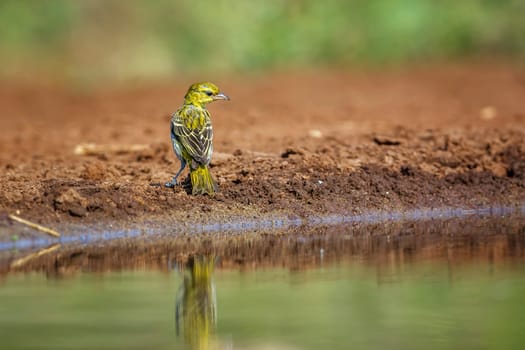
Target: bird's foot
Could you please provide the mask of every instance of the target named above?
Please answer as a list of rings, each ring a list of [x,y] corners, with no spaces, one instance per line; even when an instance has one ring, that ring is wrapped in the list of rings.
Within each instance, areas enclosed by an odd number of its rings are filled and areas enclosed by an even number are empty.
[[[176,181],[169,181],[171,182],[166,182],[165,185],[165,187],[169,188],[173,188],[179,185],[180,184]]]

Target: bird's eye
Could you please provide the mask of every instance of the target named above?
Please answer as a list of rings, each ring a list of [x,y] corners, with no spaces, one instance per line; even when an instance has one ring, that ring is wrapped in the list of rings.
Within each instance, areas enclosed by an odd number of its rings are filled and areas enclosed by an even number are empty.
[[[213,94],[213,92],[209,91],[204,92],[209,96],[212,96]]]

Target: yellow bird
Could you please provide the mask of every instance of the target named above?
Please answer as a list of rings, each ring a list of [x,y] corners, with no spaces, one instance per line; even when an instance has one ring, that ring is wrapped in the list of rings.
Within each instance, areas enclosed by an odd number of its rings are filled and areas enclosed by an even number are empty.
[[[216,299],[215,284],[213,280],[213,274],[216,260],[214,256],[195,256],[190,258],[187,264],[183,282],[176,297],[175,318],[177,335],[182,335],[185,341],[189,344],[191,349],[196,349],[201,350],[217,348],[215,335],[217,326],[217,304]]]
[[[172,188],[178,184],[177,179],[186,166],[189,165],[192,190],[192,195],[203,194],[213,195],[217,190],[217,185],[209,170],[209,165],[213,151],[213,130],[210,115],[206,107],[208,103],[218,100],[229,100],[229,97],[220,92],[219,88],[215,84],[208,82],[202,82],[191,85],[186,94],[183,106],[176,111],[171,120],[171,138],[174,151],[181,163],[180,169],[170,182],[165,183],[166,187]]]

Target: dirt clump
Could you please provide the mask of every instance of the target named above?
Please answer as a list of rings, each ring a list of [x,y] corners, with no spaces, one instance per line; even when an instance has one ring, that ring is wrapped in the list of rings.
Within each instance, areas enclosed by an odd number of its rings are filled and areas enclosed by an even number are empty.
[[[53,200],[54,208],[68,213],[72,216],[81,217],[86,216],[87,212],[88,200],[84,197],[79,194],[74,188],[69,188]]]

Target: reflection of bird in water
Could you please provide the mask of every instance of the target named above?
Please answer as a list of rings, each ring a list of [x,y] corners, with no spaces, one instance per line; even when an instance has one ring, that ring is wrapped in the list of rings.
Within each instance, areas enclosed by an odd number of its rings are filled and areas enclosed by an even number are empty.
[[[215,258],[212,256],[197,256],[190,258],[187,264],[183,283],[179,290],[176,301],[176,306],[175,315],[177,336],[181,334],[186,342],[190,345],[191,349],[209,349],[212,338],[215,332],[217,322],[216,305],[216,297],[215,288],[212,277],[215,263]]]

